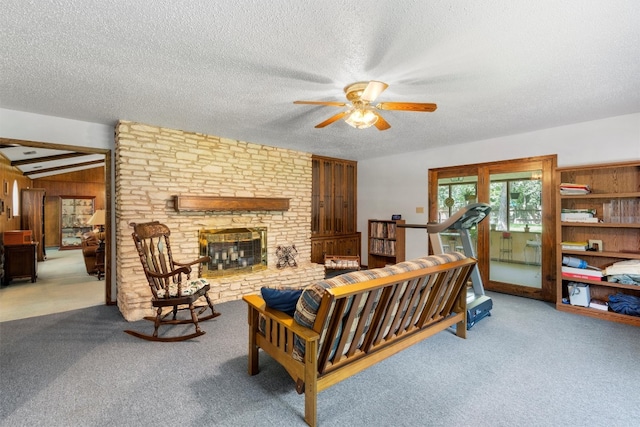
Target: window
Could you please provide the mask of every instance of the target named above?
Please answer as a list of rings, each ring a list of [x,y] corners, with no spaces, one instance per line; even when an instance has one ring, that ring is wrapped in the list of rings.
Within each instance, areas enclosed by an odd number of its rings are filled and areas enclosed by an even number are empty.
[[[12,200],[13,212],[13,216],[19,216],[20,214],[20,198],[19,196],[20,194],[17,181],[15,179],[13,183]]]

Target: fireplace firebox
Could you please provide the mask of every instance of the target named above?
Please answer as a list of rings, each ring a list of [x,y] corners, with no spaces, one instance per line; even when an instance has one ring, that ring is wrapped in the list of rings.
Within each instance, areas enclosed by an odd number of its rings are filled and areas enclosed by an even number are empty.
[[[237,228],[233,229],[201,230],[199,236],[200,256],[207,255],[211,258],[209,262],[204,264],[202,273],[203,277],[211,278],[249,273],[267,268],[267,228]]]

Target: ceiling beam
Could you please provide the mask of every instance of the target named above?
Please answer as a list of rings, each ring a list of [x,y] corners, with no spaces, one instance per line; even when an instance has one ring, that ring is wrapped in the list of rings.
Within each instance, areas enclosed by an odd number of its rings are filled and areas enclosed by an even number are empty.
[[[57,155],[27,159],[11,161],[11,166],[18,166],[27,165],[35,163],[39,163],[49,161],[61,160],[71,158],[82,156],[88,156],[92,154],[88,153],[79,153],[69,153]]]
[[[45,173],[58,171],[75,168],[80,167],[104,164],[106,162],[103,160],[95,160],[97,161],[86,162],[69,165],[51,168],[41,169],[34,170],[29,172],[24,172],[22,176],[27,176]]]

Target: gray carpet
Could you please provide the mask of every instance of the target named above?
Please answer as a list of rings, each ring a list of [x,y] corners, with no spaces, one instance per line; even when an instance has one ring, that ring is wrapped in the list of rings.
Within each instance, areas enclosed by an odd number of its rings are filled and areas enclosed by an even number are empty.
[[[640,328],[557,312],[551,304],[499,294],[490,294],[494,300],[493,314],[473,327],[464,341],[445,331],[319,394],[318,417],[320,426],[626,426],[640,420],[640,362]],[[251,378],[247,373],[246,306],[240,301],[216,305],[223,316],[202,324],[207,334],[192,341],[179,343],[154,343],[137,339],[121,332],[128,327],[151,332],[150,322],[125,323],[115,307],[93,307],[65,313],[0,323],[0,426],[155,426],[159,425],[218,426],[303,426],[304,398],[296,393],[292,381],[279,365],[261,353],[261,373]]]

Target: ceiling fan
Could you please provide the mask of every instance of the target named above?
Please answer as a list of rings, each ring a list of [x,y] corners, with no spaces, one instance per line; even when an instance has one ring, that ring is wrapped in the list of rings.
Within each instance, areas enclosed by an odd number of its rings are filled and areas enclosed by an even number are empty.
[[[431,103],[395,102],[382,102],[375,105],[371,103],[388,87],[388,84],[378,81],[365,81],[350,84],[343,88],[349,103],[341,102],[309,101],[294,101],[294,104],[299,104],[322,105],[340,107],[347,107],[347,109],[316,125],[315,128],[322,128],[342,118],[350,125],[359,129],[364,129],[375,125],[380,131],[385,130],[391,127],[388,122],[375,110],[393,110],[427,112],[434,112],[438,105]]]

